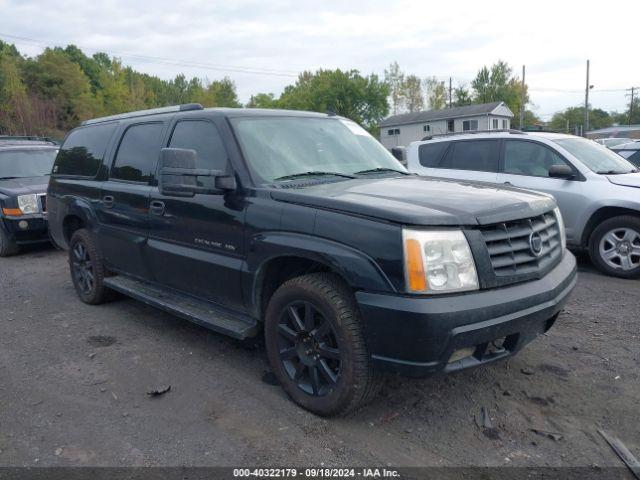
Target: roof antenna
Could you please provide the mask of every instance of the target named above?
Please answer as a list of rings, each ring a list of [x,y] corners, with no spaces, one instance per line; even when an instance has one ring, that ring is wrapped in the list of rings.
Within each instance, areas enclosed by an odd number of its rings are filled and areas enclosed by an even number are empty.
[[[337,116],[337,113],[331,110],[327,110],[327,112],[326,112],[328,116],[332,117],[333,116]]]

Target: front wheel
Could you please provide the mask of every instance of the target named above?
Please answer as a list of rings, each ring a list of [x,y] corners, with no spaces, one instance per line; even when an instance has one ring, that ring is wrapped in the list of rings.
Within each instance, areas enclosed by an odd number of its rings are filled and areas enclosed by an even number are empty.
[[[640,218],[632,216],[618,216],[602,222],[594,231],[590,238],[589,247],[590,256],[596,267],[606,274],[623,278],[640,278]]]
[[[283,388],[293,400],[304,408],[322,416],[345,414],[361,406],[373,396],[379,381],[373,370],[364,338],[359,312],[351,291],[337,276],[325,273],[314,273],[295,278],[285,283],[275,292],[268,305],[265,322],[265,335],[267,354],[273,370]]]

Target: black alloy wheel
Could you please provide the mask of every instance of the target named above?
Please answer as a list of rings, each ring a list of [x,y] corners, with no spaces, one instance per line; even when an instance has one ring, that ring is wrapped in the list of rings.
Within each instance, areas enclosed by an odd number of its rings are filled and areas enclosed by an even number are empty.
[[[294,402],[313,413],[324,416],[342,415],[355,410],[374,398],[380,384],[380,375],[374,369],[366,342],[359,309],[352,290],[339,276],[326,272],[318,272],[300,276],[283,283],[270,298],[265,315],[265,340],[268,359],[279,383]]]
[[[310,395],[317,396],[327,395],[336,385],[340,376],[342,363],[340,351],[335,331],[329,322],[313,304],[307,301],[297,301],[288,305],[282,312],[278,326],[278,349],[280,358],[289,377],[301,390]]]
[[[87,229],[80,229],[74,232],[69,243],[69,262],[72,281],[79,297],[84,302],[90,304],[99,304],[111,298],[113,292],[103,285],[106,269],[105,270],[103,259],[92,235]]]
[[[72,270],[76,284],[83,294],[88,295],[93,291],[95,284],[95,278],[92,264],[86,245],[81,241],[77,241],[73,247],[71,254]]]

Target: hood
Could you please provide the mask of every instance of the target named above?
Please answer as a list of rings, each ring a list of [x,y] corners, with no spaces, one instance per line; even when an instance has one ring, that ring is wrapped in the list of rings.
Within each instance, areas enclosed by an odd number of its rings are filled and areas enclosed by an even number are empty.
[[[631,173],[627,174],[613,175],[608,175],[607,177],[610,182],[616,185],[640,188],[640,173]]]
[[[377,218],[402,224],[431,226],[446,225],[482,225],[536,216],[553,208],[556,202],[548,195],[520,189],[497,187],[491,184],[412,176],[403,177],[367,179],[358,179],[315,185],[292,189],[274,190],[271,195],[276,200]]]
[[[46,193],[49,180],[49,176],[44,176],[42,177],[32,177],[0,180],[0,193],[9,196],[13,196],[29,194],[37,194]]]

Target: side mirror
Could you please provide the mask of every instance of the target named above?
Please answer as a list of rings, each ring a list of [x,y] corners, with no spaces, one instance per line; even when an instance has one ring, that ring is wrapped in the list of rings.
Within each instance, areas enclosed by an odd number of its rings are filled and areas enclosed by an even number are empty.
[[[573,170],[570,166],[566,165],[553,165],[549,167],[548,175],[550,178],[571,179],[576,175]]]
[[[404,147],[393,147],[391,150],[392,155],[404,166],[406,167],[407,165],[407,159],[406,148]]]
[[[223,172],[218,170],[196,169],[197,152],[191,149],[171,148],[163,148],[160,153],[160,167],[159,190],[162,195],[178,197],[192,197],[198,194],[220,195],[228,191],[237,189],[234,176],[228,176]],[[206,177],[213,178],[214,188],[202,186],[198,184],[198,177]]]

